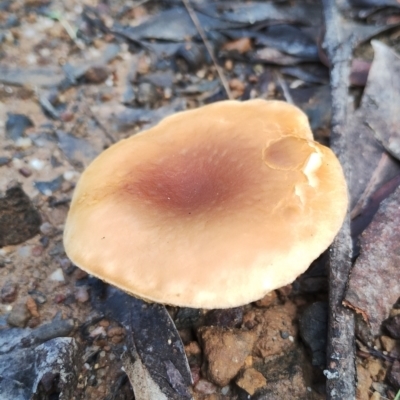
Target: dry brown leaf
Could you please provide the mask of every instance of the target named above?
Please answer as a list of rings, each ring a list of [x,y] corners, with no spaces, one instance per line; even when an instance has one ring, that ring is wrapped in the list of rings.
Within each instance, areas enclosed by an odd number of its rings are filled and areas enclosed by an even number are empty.
[[[362,102],[363,108],[367,110],[366,117],[367,124],[372,130],[376,138],[385,148],[390,153],[399,160],[400,158],[400,115],[399,111],[400,97],[400,57],[390,48],[384,44],[378,41],[371,41],[376,55],[372,64]]]
[[[361,253],[352,270],[344,303],[361,314],[365,320],[369,322],[373,335],[378,334],[382,321],[389,316],[389,311],[398,298],[400,293],[400,216],[400,187],[395,192],[383,202],[373,220],[361,237]]]

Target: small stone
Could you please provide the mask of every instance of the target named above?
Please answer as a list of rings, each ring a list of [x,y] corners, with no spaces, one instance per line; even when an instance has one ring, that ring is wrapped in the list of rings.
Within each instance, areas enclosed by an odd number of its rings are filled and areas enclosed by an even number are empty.
[[[243,389],[248,393],[252,395],[259,389],[266,385],[266,380],[264,376],[258,371],[254,368],[247,368],[244,372],[240,378],[236,380],[237,385]]]
[[[31,250],[31,252],[32,256],[37,257],[41,256],[44,250],[43,246],[39,245],[34,246]]]
[[[22,304],[16,304],[12,309],[7,319],[7,323],[12,326],[24,328],[30,316],[27,308],[25,304],[21,303]]]
[[[280,331],[280,335],[282,339],[286,339],[289,338],[290,335],[289,334],[287,331]]]
[[[369,358],[366,367],[369,372],[371,377],[376,381],[378,380],[383,381],[385,378],[385,368],[382,363],[380,359],[375,359]]]
[[[22,176],[27,177],[31,176],[32,175],[32,171],[30,169],[26,167],[23,167],[18,170],[18,171]]]
[[[274,291],[267,293],[262,299],[259,300],[255,303],[257,307],[268,307],[275,304],[276,303],[278,298],[276,292]]]
[[[192,366],[191,369],[190,368],[193,384],[194,385],[198,384],[197,383],[200,379],[200,367],[196,366]]]
[[[116,335],[114,336],[110,339],[112,343],[116,344],[120,343],[124,340],[124,336],[120,336]]]
[[[18,286],[17,284],[10,281],[7,281],[1,289],[0,292],[0,299],[2,303],[11,303],[15,301],[17,297],[18,291]]]
[[[40,228],[40,232],[45,235],[51,237],[55,235],[57,231],[56,229],[53,225],[48,222],[45,222],[41,224]]]
[[[257,355],[263,358],[281,354],[288,351],[294,347],[290,338],[291,336],[293,338],[297,336],[297,325],[295,321],[297,314],[297,308],[292,302],[287,302],[286,304],[273,306],[266,309],[254,309],[255,315],[254,319],[258,322],[258,329],[260,334],[255,346],[255,350]],[[283,339],[280,334],[281,330],[287,332],[289,335],[287,339]]]
[[[55,270],[49,277],[50,280],[60,282],[64,282],[65,280],[63,272],[61,268],[59,268]]]
[[[358,364],[357,367],[357,387],[356,391],[358,400],[369,400],[369,395],[370,387],[372,383],[372,380],[369,373],[362,365]]]
[[[70,275],[74,272],[76,268],[72,263],[67,257],[63,257],[58,259],[58,262],[61,268],[66,275]]]
[[[381,394],[381,396],[387,397],[386,396],[386,394],[388,387],[387,385],[381,382],[373,382],[372,384],[372,388],[377,392]]]
[[[381,395],[379,394],[380,393],[375,391],[371,396],[369,400],[381,400]]]
[[[80,269],[81,268],[76,268],[74,271],[73,276],[74,276],[76,280],[81,280],[89,276],[87,272]]]
[[[65,301],[66,297],[64,294],[57,294],[54,299],[54,302],[57,304],[59,304]]]
[[[185,352],[188,358],[192,356],[197,356],[202,353],[199,345],[196,341],[192,341],[187,345],[185,347]]]
[[[87,302],[89,299],[89,293],[87,288],[83,286],[82,286],[75,288],[75,294],[74,292],[75,297],[78,302],[83,303]]]
[[[67,111],[64,112],[60,114],[60,119],[64,122],[68,122],[72,121],[74,117],[74,113]]]
[[[252,331],[245,331],[237,329],[226,329],[218,327],[201,327],[198,332],[200,336],[206,362],[207,375],[212,382],[222,387],[227,385],[237,374],[251,351],[257,337],[256,333]]]
[[[101,83],[105,81],[108,77],[110,74],[108,67],[104,66],[94,66],[90,68],[89,68],[84,75],[85,78],[88,82],[93,83]]]
[[[230,389],[230,387],[228,386],[226,386],[221,389],[221,394],[225,396],[229,393]]]
[[[111,338],[115,336],[121,336],[125,335],[125,331],[124,328],[120,327],[110,327],[107,332],[107,336]]]
[[[150,105],[154,103],[159,99],[159,95],[154,85],[148,82],[143,82],[138,85],[137,100],[139,104],[146,105]]]
[[[232,90],[234,94],[233,94],[235,98],[239,97],[243,94],[245,89],[245,85],[243,82],[236,78],[235,78],[231,80],[230,79],[229,86],[231,90]]]
[[[389,382],[394,388],[395,390],[399,390],[400,388],[400,362],[397,360],[395,360],[388,374],[387,378]]]
[[[32,297],[28,297],[26,302],[26,306],[28,310],[32,317],[39,318],[40,316],[39,314],[37,305],[35,301]]]
[[[216,392],[217,391],[217,387],[212,383],[204,379],[200,379],[197,383],[194,388],[196,392],[204,394],[212,394]]]
[[[384,321],[382,325],[386,330],[389,334],[390,337],[394,339],[400,339],[400,314],[399,314]]]
[[[11,162],[11,158],[7,157],[0,157],[0,167],[7,165]]]
[[[37,159],[32,159],[29,163],[30,166],[34,169],[39,171],[43,169],[45,165],[45,162],[41,160]]]
[[[388,336],[381,336],[380,338],[381,344],[384,350],[388,352],[391,352],[396,346],[397,342],[396,340],[391,338]]]
[[[35,301],[35,302],[39,304],[43,304],[46,303],[47,300],[46,295],[39,291],[34,289],[35,290],[31,290],[28,292]]]

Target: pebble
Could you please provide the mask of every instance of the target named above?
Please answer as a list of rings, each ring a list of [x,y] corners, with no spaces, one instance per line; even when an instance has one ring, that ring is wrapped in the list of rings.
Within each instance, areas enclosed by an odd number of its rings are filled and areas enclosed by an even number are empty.
[[[28,168],[27,167],[23,167],[18,170],[18,172],[24,177],[28,177],[32,175],[32,171]]]
[[[200,379],[197,383],[194,388],[196,392],[204,394],[212,394],[216,392],[217,391],[217,387],[212,383],[204,379]]]
[[[30,256],[31,254],[31,247],[29,246],[22,246],[17,250],[18,256],[23,257],[21,258],[26,258]]]
[[[72,263],[67,257],[63,257],[58,259],[58,262],[61,268],[66,275],[70,275],[74,272],[76,268]]]
[[[290,335],[289,334],[287,331],[280,331],[280,335],[282,339],[286,339],[289,338]]]
[[[107,330],[107,336],[111,338],[115,336],[121,336],[125,335],[125,331],[124,328],[120,327],[112,327]]]
[[[74,276],[76,280],[81,280],[89,276],[87,272],[80,269],[81,268],[76,268],[74,271]]]
[[[252,396],[258,389],[260,389],[265,386],[267,382],[264,376],[258,371],[254,368],[247,368],[244,372],[240,378],[236,380],[237,385],[243,389]]]
[[[0,292],[0,299],[2,303],[11,303],[15,301],[17,297],[18,293],[18,286],[15,282],[7,281],[1,289]]]
[[[375,391],[372,395],[371,394],[370,400],[381,400],[381,395],[379,394],[380,393]]]
[[[31,119],[25,115],[19,114],[7,113],[6,130],[6,137],[16,142],[20,140],[27,139],[29,138],[22,138],[28,128],[33,127],[34,125]]]
[[[259,300],[255,303],[257,307],[268,307],[277,303],[278,297],[275,291],[272,291],[264,296],[263,298]]]
[[[3,166],[8,165],[11,161],[12,160],[8,157],[0,157],[0,167]]]
[[[198,330],[198,334],[201,339],[204,355],[204,357],[207,361],[207,376],[212,382],[222,387],[227,385],[237,374],[245,362],[246,358],[250,353],[257,338],[256,332],[252,331],[245,331],[237,329],[228,329],[217,327],[203,327]]]
[[[357,400],[369,400],[369,397],[370,387],[372,383],[372,379],[369,372],[362,365],[358,364],[357,367],[357,389],[356,387]]]
[[[107,66],[93,66],[87,70],[84,75],[85,78],[88,82],[93,83],[101,83],[105,81],[108,77],[110,73],[110,72]]]
[[[49,277],[50,280],[60,282],[64,282],[65,280],[63,272],[61,268],[58,268],[52,273],[51,274]]]
[[[150,83],[146,82],[143,82],[138,85],[137,100],[139,104],[152,104],[156,102],[159,97],[159,95],[155,87],[155,86]]]
[[[29,296],[27,299],[26,304],[27,309],[31,315],[32,317],[39,318],[40,316],[38,310],[37,304],[33,298]]]
[[[38,171],[42,170],[44,168],[45,164],[45,162],[41,160],[35,158],[35,159],[30,160],[29,165],[34,169]]]
[[[380,337],[381,344],[382,346],[385,351],[390,352],[394,349],[397,343],[397,341],[387,336],[384,335]]]
[[[31,252],[32,256],[37,257],[41,256],[44,250],[44,247],[40,245],[38,245],[34,246],[31,250]]]
[[[46,303],[47,299],[46,295],[41,292],[37,290],[31,290],[28,292],[31,296],[38,304],[42,304]]]
[[[27,308],[25,304],[23,303],[19,303],[21,304],[16,304],[12,309],[7,319],[7,323],[11,326],[19,327],[24,328],[30,316]]]
[[[30,138],[24,137],[25,138],[20,138],[16,140],[15,144],[17,148],[22,149],[26,149],[32,146],[32,141]]]
[[[54,302],[57,304],[59,304],[65,301],[66,297],[64,294],[57,294],[54,299]]]
[[[54,236],[57,232],[57,230],[53,225],[48,222],[43,222],[40,227],[40,231],[42,234],[47,236],[50,237]]]
[[[83,303],[87,302],[89,299],[89,294],[88,290],[85,286],[82,286],[75,288],[75,294],[74,292],[75,297],[78,302]]]

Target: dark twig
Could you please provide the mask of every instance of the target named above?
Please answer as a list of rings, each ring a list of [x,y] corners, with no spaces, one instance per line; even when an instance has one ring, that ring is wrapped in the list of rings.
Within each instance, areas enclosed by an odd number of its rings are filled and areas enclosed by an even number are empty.
[[[342,303],[351,267],[352,246],[350,232],[350,219],[348,214],[343,226],[331,248],[330,256],[329,285],[329,300],[330,304],[328,333],[327,366],[326,374],[327,378],[327,400],[355,400],[356,383],[354,330],[355,332],[355,318],[351,311],[343,307]],[[340,14],[335,1],[329,0],[323,0],[324,15],[326,30],[324,42],[324,47],[330,60],[331,70],[330,75],[332,95],[332,110],[331,147],[338,157],[343,167],[348,183],[351,167],[347,147],[347,143],[345,131],[348,106],[348,93],[350,70],[350,64],[353,48],[351,31],[343,28],[345,22]]]
[[[190,17],[192,20],[211,58],[216,69],[222,84],[229,99],[233,99],[234,98],[230,89],[229,84],[225,76],[223,69],[218,64],[211,46],[202,27],[196,14],[188,0],[182,0],[182,1],[188,12]]]

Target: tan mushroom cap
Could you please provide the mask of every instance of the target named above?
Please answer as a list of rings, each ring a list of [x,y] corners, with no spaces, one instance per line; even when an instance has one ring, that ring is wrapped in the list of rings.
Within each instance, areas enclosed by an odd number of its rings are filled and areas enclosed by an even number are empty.
[[[65,228],[64,243],[67,254],[80,268],[140,298],[167,304],[200,308],[226,308],[242,305],[261,298],[270,291],[290,283],[299,275],[330,245],[344,220],[348,201],[347,189],[341,166],[332,151],[314,141],[306,115],[296,107],[280,101],[251,100],[245,102],[225,101],[169,116],[154,127],[115,144],[98,156],[81,176],[73,197]]]

